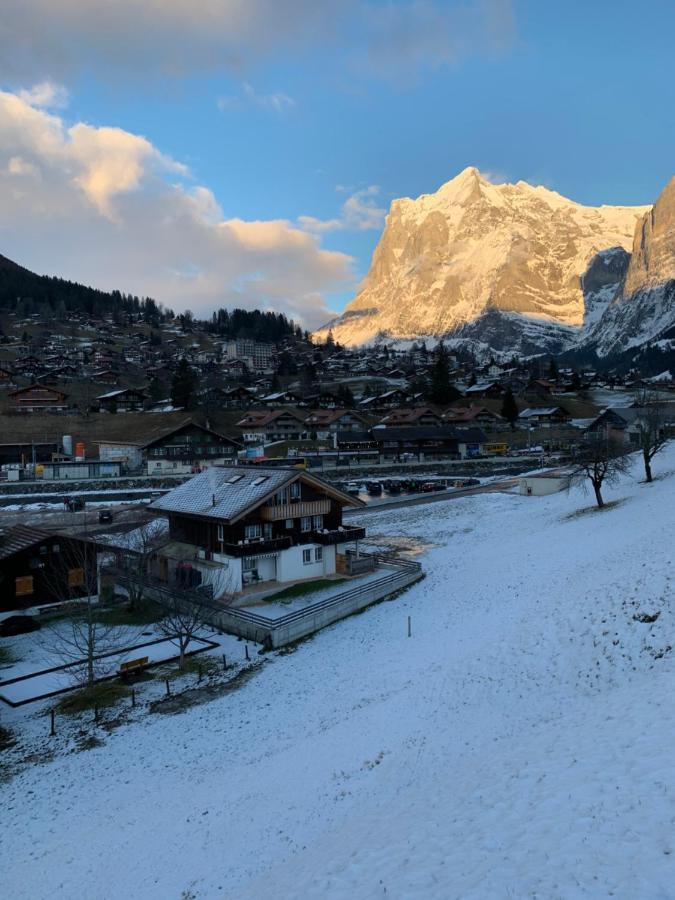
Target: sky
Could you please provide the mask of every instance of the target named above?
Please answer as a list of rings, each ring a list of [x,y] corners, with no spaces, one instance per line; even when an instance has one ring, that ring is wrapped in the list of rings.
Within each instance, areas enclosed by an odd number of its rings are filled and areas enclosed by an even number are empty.
[[[130,0],[2,0],[0,32],[0,253],[39,273],[59,275],[103,288],[150,296],[172,308],[206,316],[219,306],[275,309],[314,329],[352,298],[366,272],[392,198],[432,192],[470,164],[498,181],[526,179],[588,204],[650,204],[675,172],[675,67],[672,54],[675,5],[667,0],[544,3],[534,0]]]

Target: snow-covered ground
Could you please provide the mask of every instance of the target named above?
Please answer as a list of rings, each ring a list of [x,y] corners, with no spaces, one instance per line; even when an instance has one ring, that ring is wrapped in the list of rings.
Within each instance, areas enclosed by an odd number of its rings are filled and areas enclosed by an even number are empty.
[[[2,787],[3,829],[1,856],[4,891],[14,898],[228,898],[351,898],[443,898],[666,898],[675,896],[675,665],[675,618],[671,605],[675,547],[675,453],[672,446],[654,462],[660,477],[652,486],[639,483],[639,469],[606,497],[620,502],[604,511],[576,513],[593,501],[577,491],[539,498],[508,494],[484,494],[362,517],[376,542],[419,541],[427,578],[399,597],[337,624],[263,666],[238,689],[173,716],[146,715],[106,736],[104,745],[30,766]]]

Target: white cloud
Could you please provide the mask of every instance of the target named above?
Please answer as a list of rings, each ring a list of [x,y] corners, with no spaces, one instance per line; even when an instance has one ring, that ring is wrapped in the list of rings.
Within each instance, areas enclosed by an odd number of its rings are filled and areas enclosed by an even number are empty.
[[[149,295],[177,310],[188,308],[205,315],[220,305],[268,308],[286,312],[311,329],[330,317],[323,295],[352,286],[352,259],[345,254],[321,248],[319,238],[284,220],[260,221],[225,219],[214,195],[206,186],[193,184],[185,167],[164,155],[144,137],[116,128],[96,127],[80,122],[71,124],[54,114],[32,106],[15,94],[0,91],[0,252],[36,271],[60,275],[104,288]]]
[[[222,111],[239,108],[246,104],[254,105],[260,108],[278,113],[282,113],[295,106],[295,100],[287,94],[279,92],[271,93],[259,93],[250,83],[242,82],[242,95],[226,96],[218,99],[217,106]]]
[[[3,0],[0,21],[0,79],[6,81],[68,77],[82,71],[125,79],[178,77],[195,72],[226,70],[240,76],[263,58],[281,54],[297,57],[298,52],[332,49],[352,63],[358,59],[366,69],[389,78],[404,76],[412,69],[453,64],[470,54],[496,52],[512,45],[514,37],[513,0],[398,0],[386,3],[360,0],[200,0],[194,4],[183,0],[7,0]]]
[[[319,234],[334,231],[355,231],[376,230],[382,227],[386,213],[385,209],[377,206],[377,196],[380,190],[378,185],[372,185],[351,194],[342,205],[340,217],[324,220],[309,216],[301,216],[298,220],[299,226],[310,233]],[[338,185],[336,191],[345,192],[344,186]]]
[[[69,102],[70,96],[67,88],[63,85],[48,81],[43,81],[28,89],[24,89],[17,92],[18,97],[31,106],[58,109],[67,107]]]

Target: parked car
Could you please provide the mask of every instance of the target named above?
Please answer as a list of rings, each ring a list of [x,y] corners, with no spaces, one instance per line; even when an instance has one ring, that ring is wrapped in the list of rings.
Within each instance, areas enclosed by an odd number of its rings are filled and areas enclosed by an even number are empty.
[[[366,486],[369,494],[373,496],[380,496],[382,493],[382,485],[380,482],[373,481],[369,482],[368,481]]]
[[[99,510],[98,520],[100,524],[108,524],[113,522],[113,514],[111,510]]]
[[[462,488],[474,486],[479,485],[480,483],[479,479],[473,478],[465,478],[463,479],[458,479],[454,480],[453,485],[456,488]]]
[[[12,615],[0,621],[0,636],[13,636],[38,630],[42,627],[37,620],[31,616],[25,615]]]

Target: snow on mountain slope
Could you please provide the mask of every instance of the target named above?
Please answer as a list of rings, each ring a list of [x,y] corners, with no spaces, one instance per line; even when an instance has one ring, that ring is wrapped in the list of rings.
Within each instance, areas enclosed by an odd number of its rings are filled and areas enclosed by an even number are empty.
[[[662,192],[651,210],[645,213],[637,223],[628,267],[622,285],[597,322],[583,337],[582,344],[592,345],[601,356],[624,351],[657,340],[662,333],[675,325],[675,177]]]
[[[428,545],[422,559],[428,577],[401,596],[327,629],[287,655],[273,655],[257,676],[231,693],[177,715],[150,715],[136,725],[101,734],[104,746],[31,767],[2,787],[4,890],[15,899],[86,897],[114,900],[138,894],[150,900],[189,896],[202,900],[427,899],[514,897],[669,897],[675,875],[673,821],[675,710],[673,528],[675,524],[675,445],[657,458],[658,482],[641,485],[639,468],[606,496],[624,502],[601,513],[576,514],[593,501],[577,491],[537,499],[498,493],[361,516],[374,543],[416,538]]]
[[[580,279],[594,255],[610,247],[630,248],[637,219],[648,207],[585,207],[543,187],[534,187],[522,181],[515,184],[492,184],[475,168],[467,168],[433,194],[393,201],[380,242],[374,253],[371,268],[356,297],[341,315],[316,334],[324,339],[330,326],[340,343],[361,344],[384,334],[396,338],[443,334],[478,320],[488,310],[499,310],[566,326],[581,326],[585,314]]]

